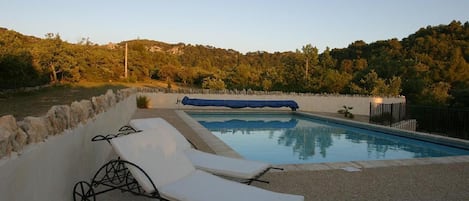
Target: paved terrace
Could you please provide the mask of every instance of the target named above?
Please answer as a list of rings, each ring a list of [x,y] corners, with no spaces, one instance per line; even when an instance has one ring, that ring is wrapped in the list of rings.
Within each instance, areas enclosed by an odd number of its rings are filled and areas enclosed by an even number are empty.
[[[280,172],[269,172],[261,178],[270,181],[270,184],[254,183],[252,185],[273,191],[303,195],[307,201],[350,200],[398,200],[403,201],[407,200],[417,201],[421,200],[430,201],[458,201],[469,200],[469,155],[460,157],[452,157],[421,159],[343,163],[326,163],[311,165],[285,165],[286,171]],[[197,132],[182,119],[175,110],[151,109],[138,109],[132,118],[162,117],[172,124],[201,150],[213,153],[217,153],[202,139]],[[134,196],[128,193],[122,193],[117,191],[98,196],[98,200],[115,201],[146,201],[151,199]],[[361,171],[354,172],[344,171],[343,167],[358,167]]]

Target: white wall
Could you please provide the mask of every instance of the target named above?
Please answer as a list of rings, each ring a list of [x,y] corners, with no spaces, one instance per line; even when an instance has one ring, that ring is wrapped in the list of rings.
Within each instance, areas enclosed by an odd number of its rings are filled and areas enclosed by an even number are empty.
[[[102,166],[112,156],[111,147],[105,142],[91,142],[91,138],[98,134],[106,134],[115,133],[119,127],[127,123],[136,110],[135,94],[121,101],[107,111],[99,114],[85,124],[81,124],[72,130],[67,130],[61,134],[53,136],[49,136],[44,142],[27,145],[20,154],[13,153],[10,157],[5,157],[0,160],[0,201],[62,201],[73,200],[72,196],[73,188],[75,183],[82,180],[89,181],[101,165]]]
[[[194,94],[172,93],[166,93],[160,92],[148,93],[139,93],[140,95],[144,95],[151,98],[150,107],[155,108],[187,109],[200,108],[203,108],[201,107],[186,106],[181,104],[182,103],[177,104],[177,101],[182,99],[185,95],[191,98],[237,100],[261,100],[265,99],[278,100],[295,100],[299,106],[299,111],[336,113],[344,105],[353,107],[352,113],[358,115],[369,115],[370,102],[395,103],[405,102],[405,97],[387,98],[370,97],[360,96],[334,95],[256,95],[244,95],[222,94]],[[278,110],[278,108],[262,108],[262,110]],[[208,109],[220,109],[220,107],[202,107]],[[285,107],[279,109],[286,110],[290,110],[290,108]]]

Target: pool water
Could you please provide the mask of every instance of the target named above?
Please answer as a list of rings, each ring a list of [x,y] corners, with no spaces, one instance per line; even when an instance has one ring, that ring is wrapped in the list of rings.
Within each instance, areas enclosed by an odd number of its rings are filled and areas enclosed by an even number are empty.
[[[324,121],[299,115],[287,114],[221,113],[189,113],[190,116],[196,120],[243,157],[248,159],[268,162],[274,164],[292,164],[334,162],[401,159],[469,155],[469,150],[460,149],[413,139],[386,134]]]

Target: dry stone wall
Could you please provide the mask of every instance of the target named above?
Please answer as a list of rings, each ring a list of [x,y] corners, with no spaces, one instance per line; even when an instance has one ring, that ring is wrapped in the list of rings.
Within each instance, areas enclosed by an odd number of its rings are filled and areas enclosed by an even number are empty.
[[[21,150],[26,143],[27,141],[27,135],[23,130],[19,128],[15,119],[12,115],[7,115],[0,117],[0,157],[1,157],[14,151],[16,152]]]
[[[69,105],[60,105],[52,106],[46,115],[38,117],[29,116],[18,122],[13,115],[5,115],[0,118],[0,159],[9,155],[13,152],[21,153],[23,147],[29,144],[37,143],[43,141],[49,136],[57,135],[62,133],[66,130],[75,128],[80,124],[84,124],[97,115],[113,107],[119,102],[125,99],[136,92],[136,89],[132,88],[118,90],[115,94],[111,89],[101,96],[92,97],[90,100],[75,101]]]

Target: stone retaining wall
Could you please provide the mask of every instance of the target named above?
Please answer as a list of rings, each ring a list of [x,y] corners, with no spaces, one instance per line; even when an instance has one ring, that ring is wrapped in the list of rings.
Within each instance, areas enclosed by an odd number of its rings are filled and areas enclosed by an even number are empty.
[[[7,115],[0,117],[0,200],[31,201],[55,201],[72,200],[73,185],[80,180],[89,180],[101,165],[114,156],[109,145],[104,142],[91,142],[91,138],[98,134],[116,133],[117,129],[128,122],[136,110],[136,89],[122,89],[114,93],[111,89],[103,95],[84,100],[74,102],[70,105],[55,105],[42,117],[27,117],[20,121],[16,121],[12,115]]]
[[[116,94],[111,90],[108,90],[104,95],[93,97],[89,100],[76,101],[69,105],[60,105],[52,106],[45,116],[37,117],[33,117],[29,116],[18,122],[16,120],[12,115],[7,115],[0,117],[0,158],[10,154],[12,152],[21,152],[21,151],[25,145],[40,142],[48,137],[62,133],[65,129],[73,129],[79,124],[86,124],[87,121],[94,118],[95,116],[112,108],[119,102],[125,99],[135,93],[135,89],[125,89],[121,90],[118,90]]]

